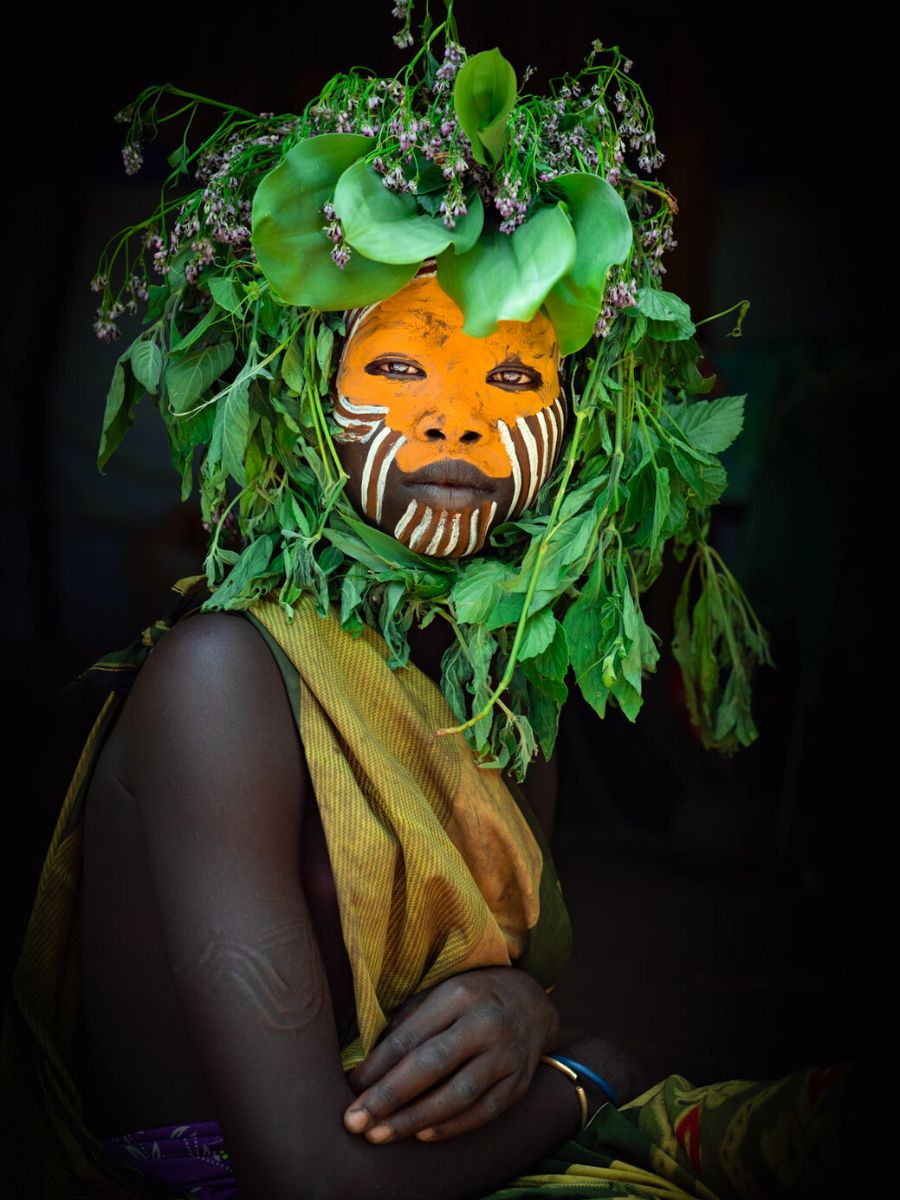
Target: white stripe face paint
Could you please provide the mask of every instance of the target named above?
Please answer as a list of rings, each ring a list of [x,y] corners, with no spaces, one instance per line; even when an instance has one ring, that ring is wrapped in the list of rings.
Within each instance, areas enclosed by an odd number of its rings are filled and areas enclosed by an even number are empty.
[[[426,506],[421,520],[410,537],[408,545],[411,549],[416,550],[419,542],[429,527],[432,521],[433,511],[431,507]]]
[[[437,528],[427,547],[423,552],[427,555],[435,555],[442,538],[447,522],[448,512],[444,509],[440,515]]]
[[[507,514],[508,518],[514,512],[520,495],[522,482],[521,472],[515,447],[506,423],[500,420],[497,425],[503,445],[507,453],[513,478],[513,496]]]
[[[558,420],[555,406],[551,406],[544,411],[549,429],[550,444],[549,453],[549,463],[551,468],[555,461],[557,449],[560,439],[560,431],[558,425]]]
[[[468,555],[472,553],[477,542],[479,529],[480,510],[476,509],[471,512],[469,527],[469,540],[464,554]]]
[[[491,527],[497,510],[497,503],[492,501],[490,505],[490,508],[485,521],[485,533]]]
[[[557,414],[560,432],[560,440],[565,429],[566,421],[566,416],[565,409],[561,401],[561,397],[557,397],[552,407]]]
[[[450,556],[456,547],[459,540],[461,518],[463,514],[455,512],[452,516],[452,524],[450,537],[446,546],[443,552],[443,556]]]
[[[369,488],[372,470],[379,447],[392,432],[389,426],[384,425],[378,435],[369,447],[366,456],[361,483],[361,504],[365,512],[371,516],[370,507],[368,500]]]
[[[393,535],[397,540],[402,540],[403,535],[412,519],[417,507],[417,501],[411,500],[407,508],[395,527]]]
[[[383,416],[387,414],[388,410],[388,406],[372,405],[359,405],[352,402],[343,395],[339,395],[339,403],[341,407],[354,416]]]
[[[539,479],[539,488],[543,483],[549,473],[549,435],[548,428],[550,420],[546,414],[548,410],[543,410],[535,415],[535,421],[538,427],[537,440],[540,452]]]
[[[387,452],[379,470],[376,486],[376,503],[375,522],[380,524],[382,516],[382,510],[387,476],[390,467],[400,447],[407,441],[402,435],[398,435],[396,440]]]
[[[334,434],[334,440],[339,443],[369,442],[382,423],[384,416],[388,411],[387,406],[371,405],[358,405],[351,402],[344,396],[339,394],[332,415],[336,423],[341,427],[341,432]]]
[[[521,417],[516,420],[516,425],[523,439],[526,449],[530,470],[530,483],[527,495],[522,508],[530,507],[538,480],[538,449],[534,438],[525,418]]]

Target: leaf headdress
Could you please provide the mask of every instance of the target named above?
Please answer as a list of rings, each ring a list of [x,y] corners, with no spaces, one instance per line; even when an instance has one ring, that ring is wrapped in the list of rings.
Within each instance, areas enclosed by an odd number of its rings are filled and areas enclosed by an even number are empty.
[[[426,9],[419,50],[393,80],[358,69],[333,77],[300,115],[254,114],[166,86],[148,88],[116,118],[130,127],[123,153],[127,173],[139,170],[144,145],[164,123],[185,118],[157,212],[110,242],[91,286],[102,295],[94,331],[106,341],[118,337],[117,319],[145,301],[144,329],[118,360],[107,401],[97,465],[102,470],[134,418],[134,404],[148,394],[164,418],[183,501],[191,495],[197,470],[203,521],[211,536],[204,568],[212,593],[204,609],[244,608],[275,587],[287,611],[307,592],[322,615],[333,604],[351,635],[367,624],[383,633],[395,669],[408,662],[407,630],[440,617],[456,635],[442,662],[442,690],[480,763],[524,776],[538,745],[549,758],[571,681],[601,717],[612,700],[633,721],[641,706],[642,676],[657,665],[659,639],[643,619],[639,597],[659,575],[666,542],[687,566],[677,607],[674,652],[682,669],[691,716],[705,744],[729,752],[757,737],[749,707],[753,663],[770,660],[766,635],[735,579],[707,540],[709,512],[728,482],[718,456],[741,431],[744,397],[704,398],[715,382],[697,369],[701,354],[688,305],[661,285],[677,205],[654,175],[661,164],[649,106],[620,49],[595,42],[580,74],[553,81],[547,95],[528,94],[498,49],[468,57],[458,40],[451,2],[443,22],[433,27]],[[433,257],[439,284],[463,311],[465,333],[486,337],[501,320],[530,321],[541,308],[552,318],[564,357],[571,422],[559,461],[530,509],[494,529],[481,555],[447,560],[418,554],[360,518],[344,494],[345,478],[332,441],[332,387],[346,311],[396,293]],[[206,107],[221,115],[216,130],[192,149],[187,139],[196,114]],[[411,45],[411,4],[397,3],[399,45]]]

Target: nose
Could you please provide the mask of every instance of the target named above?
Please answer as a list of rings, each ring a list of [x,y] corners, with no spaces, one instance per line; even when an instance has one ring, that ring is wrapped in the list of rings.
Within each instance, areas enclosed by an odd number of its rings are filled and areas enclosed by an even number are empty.
[[[428,442],[449,451],[457,447],[470,447],[487,439],[489,430],[487,424],[470,413],[455,419],[452,414],[436,411],[431,411],[424,414],[416,423],[414,434],[417,440]]]

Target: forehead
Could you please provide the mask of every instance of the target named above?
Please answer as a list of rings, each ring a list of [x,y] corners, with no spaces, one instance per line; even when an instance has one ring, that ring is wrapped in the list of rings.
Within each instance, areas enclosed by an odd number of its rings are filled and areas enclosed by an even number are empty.
[[[395,294],[362,311],[352,328],[344,349],[344,357],[357,361],[364,354],[369,356],[388,351],[427,353],[437,360],[499,363],[515,357],[537,366],[558,362],[558,344],[552,322],[541,312],[529,322],[501,321],[493,334],[478,339],[463,332],[463,315],[455,303],[439,286],[434,275],[415,279]]]

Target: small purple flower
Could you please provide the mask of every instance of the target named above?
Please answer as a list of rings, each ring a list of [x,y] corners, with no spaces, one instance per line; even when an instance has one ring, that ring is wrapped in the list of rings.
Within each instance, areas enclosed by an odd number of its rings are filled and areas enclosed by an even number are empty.
[[[341,270],[345,268],[351,257],[351,252],[349,247],[345,244],[334,247],[331,255],[332,259]]]
[[[115,341],[122,335],[112,316],[111,311],[105,310],[102,306],[97,309],[96,319],[92,325],[97,338],[108,343]]]
[[[139,143],[129,143],[123,147],[122,154],[125,172],[129,176],[138,173],[143,163],[142,148]]]

